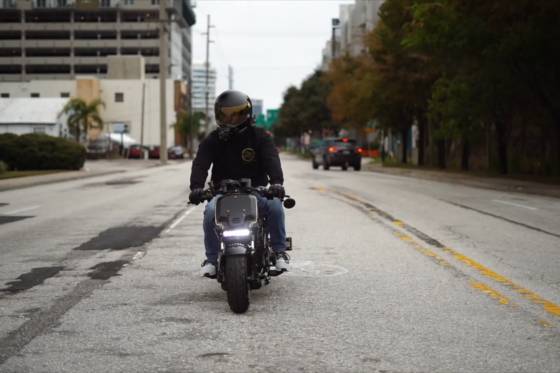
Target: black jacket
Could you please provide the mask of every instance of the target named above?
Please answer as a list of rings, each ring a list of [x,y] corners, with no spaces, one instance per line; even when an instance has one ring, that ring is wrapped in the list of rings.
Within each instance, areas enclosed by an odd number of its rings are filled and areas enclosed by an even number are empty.
[[[283,174],[278,153],[270,135],[263,129],[249,125],[227,141],[219,141],[217,129],[201,142],[196,156],[193,162],[190,180],[190,189],[203,188],[211,165],[213,166],[211,179],[214,185],[219,185],[220,180],[231,179],[251,178],[253,186],[265,186],[269,183],[274,184],[283,184]]]

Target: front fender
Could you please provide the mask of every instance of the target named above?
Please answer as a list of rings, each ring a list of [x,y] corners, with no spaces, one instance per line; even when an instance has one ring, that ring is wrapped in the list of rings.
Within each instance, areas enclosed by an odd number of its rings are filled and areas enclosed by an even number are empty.
[[[250,249],[248,245],[237,243],[233,244],[230,244],[226,245],[224,252],[225,257],[226,256],[230,256],[247,255]]]

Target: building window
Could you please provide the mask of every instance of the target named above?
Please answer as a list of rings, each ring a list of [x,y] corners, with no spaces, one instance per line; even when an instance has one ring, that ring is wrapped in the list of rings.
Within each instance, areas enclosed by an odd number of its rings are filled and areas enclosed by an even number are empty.
[[[154,5],[159,5],[159,0],[151,0],[151,4]]]
[[[34,127],[33,129],[33,133],[37,133],[44,134],[46,133],[45,127]]]
[[[46,8],[46,0],[36,0],[36,7],[39,8]]]
[[[68,92],[61,92],[60,97],[63,98],[68,98],[70,97],[70,93]]]
[[[124,102],[124,93],[118,92],[116,93],[115,94],[115,102]]]
[[[3,4],[2,8],[6,9],[15,8],[15,1],[11,0],[3,0],[2,3]]]
[[[10,94],[8,93],[1,93],[0,96],[2,98],[10,98]]]
[[[30,96],[32,98],[39,98],[40,96],[40,94],[38,93],[31,93]]]
[[[111,7],[111,0],[101,0],[101,7],[106,8]]]
[[[68,4],[67,0],[57,0],[57,7],[62,8],[67,7],[68,5]]]
[[[134,0],[124,0],[124,5],[134,5]]]

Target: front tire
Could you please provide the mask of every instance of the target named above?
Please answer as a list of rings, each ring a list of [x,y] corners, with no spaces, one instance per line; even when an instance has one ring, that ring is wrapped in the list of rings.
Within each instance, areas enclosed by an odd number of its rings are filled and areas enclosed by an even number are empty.
[[[227,291],[228,304],[229,304],[231,310],[235,313],[243,313],[247,311],[249,306],[249,291],[247,277],[247,260],[245,256],[238,255],[240,256],[231,256],[226,258],[225,269],[225,280]]]
[[[330,166],[330,165],[326,159],[325,159],[323,163],[323,169],[325,170],[329,170]]]
[[[319,164],[314,160],[312,162],[312,168],[315,170],[319,168]]]

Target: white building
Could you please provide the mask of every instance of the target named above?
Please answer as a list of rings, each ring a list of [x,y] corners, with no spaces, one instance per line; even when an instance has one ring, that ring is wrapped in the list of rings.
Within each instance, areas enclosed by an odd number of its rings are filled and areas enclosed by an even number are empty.
[[[68,100],[63,98],[45,98],[41,99],[29,98],[13,98],[9,99],[0,99],[0,133],[11,133],[19,135],[31,133],[42,133],[57,137],[67,137],[69,133],[66,121],[67,116],[61,112]]]
[[[355,4],[348,4],[340,5],[339,16],[340,23],[335,32],[335,57],[347,54],[353,56],[357,56],[367,51],[363,39],[366,34],[374,29],[379,19],[378,13],[383,0],[355,0]],[[321,68],[324,70],[328,69],[329,64],[332,59],[332,38],[327,41],[323,53],[322,64]]]
[[[193,112],[205,112],[206,108],[206,95],[207,91],[206,84],[206,68],[205,64],[193,64],[192,73],[192,108]],[[213,118],[213,109],[216,96],[216,70],[210,66],[208,73],[208,99],[209,115]]]
[[[159,80],[151,79],[97,79],[93,77],[82,77],[75,80],[36,80],[28,82],[5,82],[0,85],[0,96],[14,98],[25,98],[30,108],[40,104],[46,97],[66,103],[69,97],[79,97],[88,102],[99,97],[105,104],[105,108],[100,108],[101,116],[105,123],[104,132],[113,132],[112,128],[122,124],[127,124],[129,129],[129,135],[140,143],[147,145],[160,145],[160,123]],[[184,100],[186,96],[186,88],[185,83],[169,79],[167,83],[167,138],[168,146],[174,145],[176,142],[174,126],[177,110],[184,107]],[[89,133],[89,138],[95,138],[100,134],[95,131]],[[21,108],[23,112],[29,108]]]

